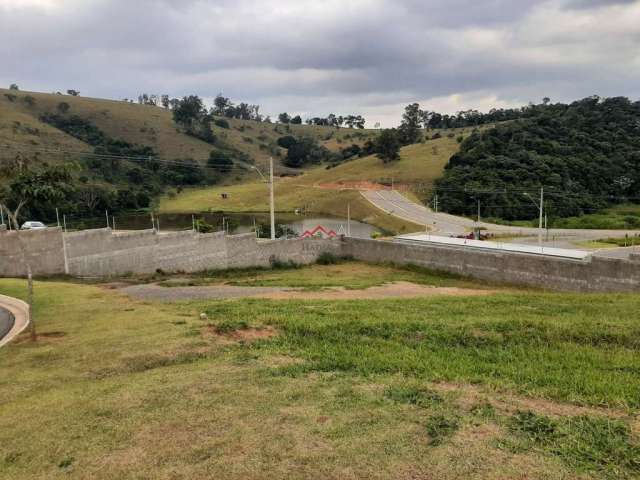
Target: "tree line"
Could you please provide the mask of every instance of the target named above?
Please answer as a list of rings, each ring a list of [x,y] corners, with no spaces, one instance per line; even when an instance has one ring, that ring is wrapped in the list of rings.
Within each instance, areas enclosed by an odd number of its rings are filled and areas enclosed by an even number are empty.
[[[441,207],[452,214],[475,215],[478,201],[483,205],[483,216],[510,219],[531,219],[538,214],[537,208],[523,190],[528,190],[532,194],[544,185],[547,201],[544,208],[551,217],[576,216],[615,204],[640,198],[640,102],[632,102],[626,97],[603,98],[592,96],[569,104],[544,102],[537,105],[530,105],[521,110],[522,116],[510,122],[499,124],[488,130],[471,134],[461,145],[460,151],[452,156],[441,179],[435,183]]]

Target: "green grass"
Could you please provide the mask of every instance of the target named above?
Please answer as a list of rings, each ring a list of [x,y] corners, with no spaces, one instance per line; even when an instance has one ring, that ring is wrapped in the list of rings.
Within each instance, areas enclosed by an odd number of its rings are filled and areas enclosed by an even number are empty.
[[[554,220],[550,226],[554,228],[578,228],[601,229],[640,229],[640,205],[634,204],[625,204],[609,208],[598,213],[588,214],[578,217],[572,217]]]
[[[579,416],[557,420],[528,411],[517,413],[508,423],[512,431],[520,435],[523,442],[518,448],[523,449],[537,448],[557,456],[576,470],[582,472],[593,472],[609,478],[619,478],[633,474],[640,474],[640,444],[633,441],[629,426],[622,421],[600,417]]]
[[[477,282],[454,275],[431,271],[415,266],[399,266],[368,264],[344,259],[337,264],[302,266],[291,265],[274,269],[260,268],[225,271],[210,271],[184,277],[178,280],[167,279],[159,283],[168,287],[213,285],[221,283],[238,286],[269,287],[300,287],[309,290],[316,290],[329,287],[343,287],[351,289],[364,289],[393,282],[403,281],[439,287],[482,288]]]
[[[599,239],[589,243],[593,246],[599,248],[610,248],[621,247],[640,246],[640,235],[624,238],[609,238]]]
[[[386,478],[432,476],[439,478],[637,478],[637,417],[640,386],[639,295],[587,295],[505,291],[489,297],[432,297],[427,299],[329,302],[256,300],[187,302],[172,304],[133,301],[116,292],[95,286],[48,281],[36,282],[36,317],[41,338],[34,344],[25,339],[0,350],[0,479],[53,478],[286,478]],[[238,343],[211,332],[258,331],[268,327],[278,336]],[[25,281],[2,279],[0,285],[2,294],[25,297]],[[334,282],[357,285],[353,270],[335,275]],[[535,417],[526,418],[514,410],[514,405],[534,412]],[[258,273],[301,275],[305,269]],[[321,266],[333,270],[351,265]],[[577,405],[602,407],[581,410]],[[389,278],[399,273],[388,267]]]

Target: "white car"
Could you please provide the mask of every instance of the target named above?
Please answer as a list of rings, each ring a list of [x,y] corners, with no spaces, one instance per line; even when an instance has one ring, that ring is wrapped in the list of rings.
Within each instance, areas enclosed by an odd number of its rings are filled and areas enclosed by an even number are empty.
[[[42,230],[47,228],[47,226],[41,222],[37,221],[27,221],[21,226],[21,230]]]

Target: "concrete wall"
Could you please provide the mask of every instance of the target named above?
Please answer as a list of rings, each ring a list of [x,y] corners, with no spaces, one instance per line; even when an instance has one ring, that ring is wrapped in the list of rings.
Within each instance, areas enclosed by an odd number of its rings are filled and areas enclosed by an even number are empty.
[[[304,239],[257,241],[253,234],[226,236],[222,233],[198,234],[190,231],[158,234],[152,230],[116,233],[108,229],[93,230],[64,234],[58,228],[44,231],[29,231],[20,233],[35,275],[61,274],[67,272],[74,276],[103,277],[122,275],[129,273],[152,273],[159,269],[169,272],[267,266],[274,260],[304,264],[313,263],[321,252],[330,251],[338,255],[349,255],[364,261],[420,265],[429,268],[492,281],[534,286],[558,290],[640,292],[640,255],[632,255],[630,260],[593,257],[585,260],[573,260],[533,255],[483,251],[439,245],[417,245],[348,238],[340,240]],[[25,272],[17,232],[0,231],[0,276],[23,276]]]
[[[45,231],[27,231],[19,233],[0,231],[0,276],[22,276],[26,274],[19,243],[24,242],[34,275],[47,275],[67,273],[75,276],[96,277],[105,277],[135,273],[152,273],[159,269],[169,272],[181,271],[192,272],[210,269],[240,268],[255,266],[268,266],[275,260],[305,264],[314,262],[320,253],[329,250],[339,254],[340,244],[338,240],[328,241],[317,239],[299,239],[268,241],[258,241],[253,234],[226,236],[222,233],[200,234],[189,231],[182,232],[158,233],[152,230],[113,233],[110,229],[89,230],[64,234],[58,229],[49,229]]]
[[[61,229],[49,229],[41,231],[23,231],[19,233],[15,231],[8,231],[3,228],[0,232],[0,276],[13,277],[26,275],[22,257],[21,242],[25,245],[27,258],[32,266],[33,273],[39,275],[50,275],[64,272],[64,261]]]
[[[533,286],[555,290],[602,292],[612,291],[621,292],[640,292],[640,260],[636,254],[629,260],[590,257],[585,260],[575,260],[533,255],[483,251],[437,245],[416,245],[349,238],[344,240],[342,252],[360,260],[372,262],[391,262],[399,264],[413,264],[433,269],[491,281]]]

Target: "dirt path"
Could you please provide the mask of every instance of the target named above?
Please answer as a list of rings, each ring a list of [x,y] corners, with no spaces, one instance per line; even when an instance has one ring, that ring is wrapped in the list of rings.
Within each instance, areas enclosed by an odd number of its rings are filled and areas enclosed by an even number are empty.
[[[474,296],[495,294],[494,290],[469,289],[453,287],[436,287],[416,284],[402,281],[358,290],[335,287],[314,291],[309,291],[298,288],[284,287],[244,287],[224,285],[188,287],[165,287],[155,284],[138,285],[121,288],[121,291],[134,298],[146,300],[156,300],[169,302],[183,300],[246,298],[259,298],[281,300],[339,300],[413,298],[429,297],[442,295],[447,296]]]

